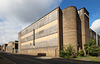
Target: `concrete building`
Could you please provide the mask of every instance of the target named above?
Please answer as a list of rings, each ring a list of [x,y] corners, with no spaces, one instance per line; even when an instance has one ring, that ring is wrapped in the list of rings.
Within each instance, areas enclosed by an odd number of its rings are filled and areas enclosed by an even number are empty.
[[[99,47],[100,45],[100,35],[99,37]]]
[[[96,32],[91,29],[90,30],[90,38],[95,40],[96,41],[96,45],[100,45],[100,37]]]
[[[6,48],[6,52],[11,53],[18,53],[18,41],[10,41],[7,46]]]
[[[19,53],[26,54],[36,55],[40,55],[43,54],[41,55],[52,56],[59,56],[59,51],[60,47],[59,45],[61,41],[60,33],[61,29],[60,30],[61,26],[60,28],[61,24],[61,18],[60,20],[62,12],[61,11],[59,7],[57,8],[49,13],[49,14],[46,15],[37,21],[32,24],[28,27],[20,32],[19,35]]]
[[[73,48],[76,54],[78,50],[83,49],[84,51],[84,43],[86,43],[90,38],[90,31],[93,35],[93,31],[92,33],[89,27],[89,12],[84,8],[80,8],[82,9],[77,10],[77,8],[73,6],[69,6],[71,7],[68,7],[62,10],[58,7],[52,11],[35,22],[20,32],[19,33],[19,53],[21,54],[38,55],[44,55],[48,56],[59,57],[59,52],[63,47],[67,47],[69,45],[73,46]],[[99,35],[97,39],[96,37],[95,37],[99,44],[98,38],[100,40]]]
[[[6,52],[6,48],[8,44],[3,44],[3,51]]]

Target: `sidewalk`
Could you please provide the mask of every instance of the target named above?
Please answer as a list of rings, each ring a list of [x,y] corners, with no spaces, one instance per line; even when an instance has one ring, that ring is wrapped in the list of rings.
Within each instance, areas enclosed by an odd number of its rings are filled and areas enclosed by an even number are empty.
[[[4,57],[3,58],[0,54],[0,64],[16,64],[14,63],[8,59]]]

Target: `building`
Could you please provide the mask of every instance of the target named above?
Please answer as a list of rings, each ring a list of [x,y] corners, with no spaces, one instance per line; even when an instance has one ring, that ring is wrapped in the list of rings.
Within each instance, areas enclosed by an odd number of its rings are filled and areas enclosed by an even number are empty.
[[[3,51],[6,52],[6,48],[8,44],[3,44]]]
[[[83,49],[84,51],[84,45],[90,38],[90,31],[93,35],[93,33],[89,27],[89,12],[85,9],[87,8],[82,8],[78,10],[77,9],[76,7],[72,6],[66,8],[62,10],[61,11],[60,7],[58,7],[52,11],[35,22],[20,32],[19,33],[19,53],[21,54],[38,55],[44,55],[48,56],[59,57],[59,51],[62,50],[63,47],[67,47],[69,45],[73,46],[74,51],[75,51],[77,54],[78,50]],[[100,38],[95,37],[96,39],[97,42],[99,38],[100,41]],[[91,38],[93,38],[92,36]]]
[[[18,53],[18,41],[10,41],[7,46],[6,48],[6,52],[11,53]]]
[[[0,46],[0,51],[3,51],[3,49],[1,45]]]
[[[99,37],[99,47],[100,45],[100,35]]]

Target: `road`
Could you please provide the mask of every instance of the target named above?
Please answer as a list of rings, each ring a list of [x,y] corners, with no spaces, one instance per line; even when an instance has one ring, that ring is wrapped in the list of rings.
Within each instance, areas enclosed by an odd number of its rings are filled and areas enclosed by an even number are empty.
[[[39,57],[35,56],[25,55],[17,54],[13,54],[0,52],[0,55],[8,59],[16,64],[100,64],[100,63],[94,62],[85,61],[71,60],[60,59],[56,58],[50,59],[40,59]]]

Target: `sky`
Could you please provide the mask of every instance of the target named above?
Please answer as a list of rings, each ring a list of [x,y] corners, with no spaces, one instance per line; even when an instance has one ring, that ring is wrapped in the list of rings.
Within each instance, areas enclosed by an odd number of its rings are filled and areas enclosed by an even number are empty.
[[[100,0],[0,0],[0,44],[4,44],[9,42],[10,41],[18,40],[18,34],[22,29],[26,28],[26,27],[40,18],[55,8],[59,6],[62,10],[67,7],[69,6],[73,6],[77,7],[77,10],[83,7],[84,7],[88,10],[90,14],[89,16],[90,18],[89,17],[90,28],[97,32],[99,35],[100,33]]]

